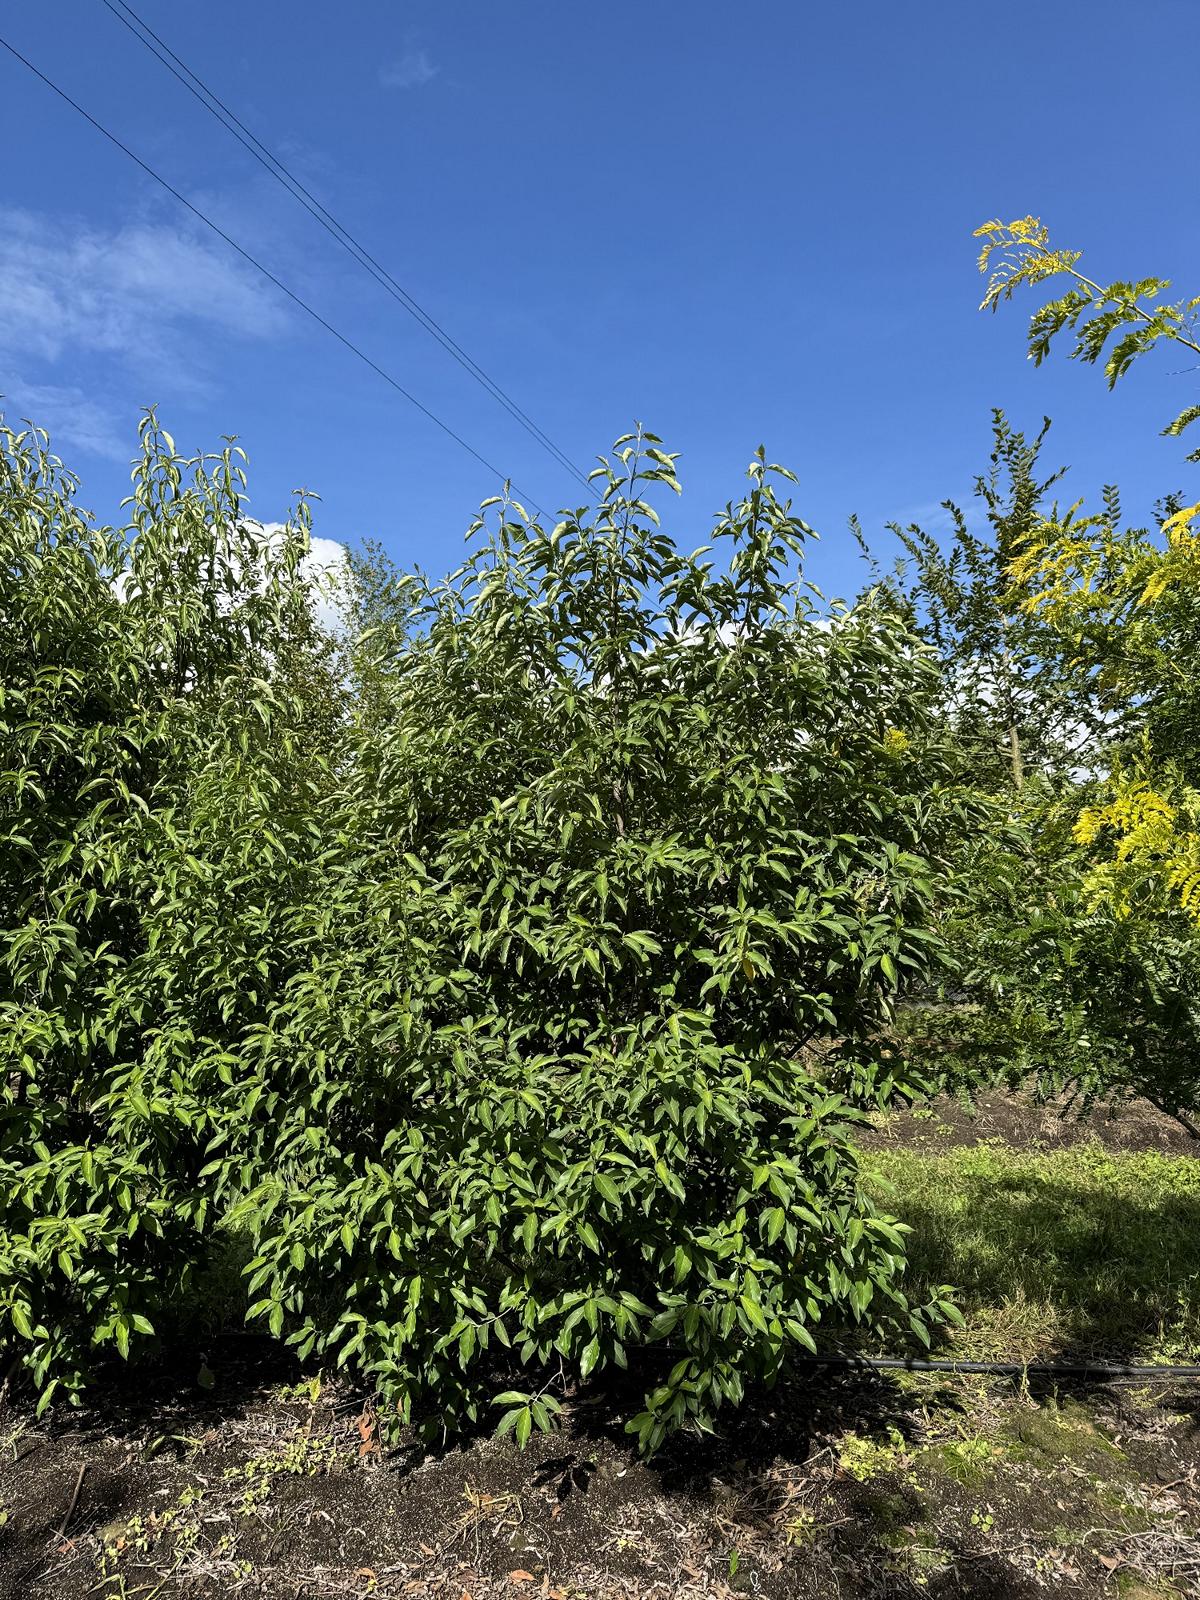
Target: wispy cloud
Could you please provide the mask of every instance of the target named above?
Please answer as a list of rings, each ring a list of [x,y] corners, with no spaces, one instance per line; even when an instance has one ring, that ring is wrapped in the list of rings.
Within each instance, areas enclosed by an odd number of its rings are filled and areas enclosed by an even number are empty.
[[[111,461],[127,462],[132,454],[133,431],[118,425],[112,410],[74,385],[27,383],[20,376],[5,379],[0,403],[11,425],[26,417],[50,433],[53,448],[79,450]]]
[[[381,68],[380,81],[387,88],[409,89],[423,87],[437,75],[440,69],[431,59],[427,50],[410,43],[397,60]]]
[[[286,315],[273,291],[219,245],[172,224],[142,221],[107,230],[42,214],[0,207],[0,279],[5,285],[0,301],[0,344],[10,355],[25,354],[53,361],[87,352],[118,353],[141,365],[147,359],[176,352],[189,331],[216,330],[245,337],[274,337],[287,325]]]
[[[51,431],[54,443],[110,460],[129,460],[128,404],[108,399],[134,384],[141,400],[162,393],[198,395],[208,390],[217,366],[213,352],[227,347],[230,338],[263,339],[278,336],[290,327],[290,318],[275,291],[221,245],[174,221],[145,218],[108,228],[61,216],[0,206],[0,389],[9,418],[26,414]]]

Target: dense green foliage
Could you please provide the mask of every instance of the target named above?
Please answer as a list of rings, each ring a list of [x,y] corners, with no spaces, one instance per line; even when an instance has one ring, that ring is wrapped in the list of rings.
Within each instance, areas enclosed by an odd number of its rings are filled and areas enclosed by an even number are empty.
[[[241,517],[235,456],[185,465],[149,422],[127,530],[95,529],[36,435],[6,436],[3,458],[4,872],[0,1298],[17,1346],[49,1393],[84,1382],[93,1346],[140,1347],[183,1301],[218,1228],[237,1223],[253,1231],[249,1314],[300,1346],[365,1368],[401,1417],[452,1428],[489,1414],[497,1372],[531,1372],[501,1403],[519,1437],[551,1421],[559,1372],[584,1377],[649,1345],[647,1408],[630,1424],[647,1447],[684,1422],[703,1425],[752,1378],[771,1378],[828,1314],[926,1332],[945,1310],[942,1294],[913,1307],[902,1292],[903,1236],[865,1193],[851,1139],[859,1110],[902,1091],[880,1037],[902,980],[931,972],[941,952],[928,908],[967,808],[927,717],[938,668],[904,623],[879,605],[821,616],[795,572],[808,531],[775,493],[781,470],[754,459],[747,496],[718,519],[711,553],[680,554],[643,496],[676,478],[653,436],[630,436],[600,475],[601,504],[546,531],[506,501],[473,527],[477,553],[445,584],[363,568],[344,602],[368,627],[350,644],[321,638],[303,571],[304,519],[270,539]]]
[[[941,1084],[1025,1080],[1084,1096],[1143,1093],[1182,1118],[1200,1106],[1200,570],[1196,507],[1168,497],[1161,532],[1124,529],[1115,490],[1090,518],[1049,502],[1042,447],[998,416],[977,521],[952,505],[949,539],[897,527],[904,557],[852,606],[826,605],[803,578],[807,529],[761,450],[704,546],[688,554],[660,525],[651,498],[678,489],[674,457],[639,429],[593,474],[598,499],[547,529],[506,496],[484,505],[465,566],[442,583],[395,571],[371,549],[352,558],[335,594],[346,628],[320,628],[303,500],[283,530],[246,521],[239,452],[186,462],[148,416],[125,528],[97,528],[41,434],[0,431],[0,1330],[42,1391],[76,1396],[107,1347],[132,1356],[168,1332],[229,1229],[251,1239],[247,1316],[310,1355],[368,1373],[392,1418],[447,1432],[492,1420],[521,1439],[550,1425],[571,1383],[633,1365],[647,1398],[628,1424],[646,1449],[680,1426],[702,1427],[827,1329],[857,1323],[923,1338],[955,1312],[937,1281],[906,1294],[904,1229],[878,1209],[854,1143],[863,1115]],[[1187,308],[1139,306],[1160,284],[1097,287],[1028,220],[990,231],[986,253],[1009,251],[986,303],[1065,271],[1078,287],[1034,320],[1036,355],[1066,326],[1090,361],[1127,328],[1108,365],[1113,382],[1156,341],[1187,339]]]
[[[246,894],[225,853],[254,805],[265,820],[272,756],[282,758],[290,661],[295,643],[312,635],[309,607],[297,577],[298,539],[270,549],[237,522],[237,458],[227,451],[186,487],[165,436],[147,423],[128,530],[96,529],[74,504],[73,485],[34,433],[0,436],[0,842],[0,1173],[0,1275],[6,1315],[48,1396],[57,1382],[76,1383],[93,1344],[129,1351],[159,1305],[185,1294],[214,1215],[200,1176],[216,1112],[178,1000],[186,988],[195,1026],[228,1034],[235,1023],[210,980],[219,965],[230,992],[251,994],[270,958],[244,918],[190,924],[173,947],[163,942],[167,907],[203,879],[231,905]]]

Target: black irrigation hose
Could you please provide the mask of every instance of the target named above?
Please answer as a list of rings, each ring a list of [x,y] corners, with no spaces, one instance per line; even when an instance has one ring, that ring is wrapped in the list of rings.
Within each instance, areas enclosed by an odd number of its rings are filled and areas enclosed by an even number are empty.
[[[899,1370],[1001,1376],[1066,1376],[1094,1378],[1100,1380],[1123,1378],[1159,1379],[1164,1378],[1200,1378],[1200,1364],[1184,1365],[1134,1364],[1076,1360],[1015,1362],[883,1357],[874,1357],[837,1353],[792,1358],[797,1364],[881,1371]]]

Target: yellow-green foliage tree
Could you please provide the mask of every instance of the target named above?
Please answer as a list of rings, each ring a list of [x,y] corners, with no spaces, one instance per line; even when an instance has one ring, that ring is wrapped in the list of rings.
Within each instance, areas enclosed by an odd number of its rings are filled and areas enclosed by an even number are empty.
[[[1171,282],[1154,276],[1134,281],[1118,280],[1104,286],[1078,269],[1083,252],[1052,248],[1048,230],[1038,218],[1029,216],[1006,223],[994,218],[977,229],[974,236],[985,240],[979,255],[979,270],[990,275],[981,309],[996,310],[1002,301],[1010,300],[1017,289],[1065,276],[1071,285],[1061,297],[1049,301],[1033,314],[1028,331],[1029,355],[1038,366],[1047,357],[1055,336],[1067,328],[1076,336],[1071,356],[1093,365],[1102,361],[1110,390],[1137,359],[1162,343],[1178,343],[1200,356],[1200,345],[1195,336],[1200,295],[1176,302],[1163,298]],[[1175,437],[1200,418],[1200,403],[1190,403],[1162,430]],[[1199,447],[1186,459],[1200,462]]]
[[[1127,731],[1110,749],[1099,789],[1076,801],[1073,838],[1084,853],[1081,884],[1088,929],[1072,936],[1090,951],[1100,939],[1121,977],[1111,995],[1110,1017],[1128,1016],[1129,1058],[1151,1062],[1145,1087],[1160,1091],[1174,1111],[1196,1103],[1200,1072],[1196,1046],[1200,1009],[1200,508],[1187,493],[1164,498],[1156,531],[1123,528],[1115,495],[1108,491],[1102,511],[1084,515],[1079,503],[1038,523],[1009,566],[1027,614],[1047,622],[1060,639],[1065,659]],[[983,224],[979,268],[990,276],[981,308],[994,310],[1018,290],[1065,278],[1068,288],[1034,312],[1028,330],[1029,356],[1040,365],[1060,332],[1074,337],[1071,357],[1102,366],[1111,389],[1140,357],[1175,344],[1200,355],[1196,326],[1200,297],[1170,301],[1168,280],[1152,277],[1103,285],[1080,270],[1081,252],[1055,248],[1039,218]],[[1200,419],[1200,404],[1190,403],[1163,429],[1176,438]],[[1200,448],[1186,457],[1200,462]]]
[[[1076,824],[1076,838],[1097,850],[1091,885],[1095,896],[1125,917],[1167,892],[1200,923],[1200,769],[1200,549],[1200,503],[1186,504],[1177,497],[1166,502],[1160,537],[1121,529],[1109,513],[1078,517],[1078,506],[1038,527],[1011,567],[1029,610],[1045,616],[1068,641],[1071,656],[1113,703],[1138,706],[1144,739],[1130,759],[1113,772],[1109,795],[1083,810]],[[1155,277],[1102,285],[1079,270],[1080,251],[1053,248],[1047,228],[1035,217],[1004,223],[993,219],[975,232],[983,241],[978,268],[990,276],[982,306],[993,311],[1019,288],[1066,277],[1068,290],[1033,313],[1028,332],[1029,355],[1039,365],[1064,328],[1074,334],[1072,357],[1103,366],[1110,390],[1140,357],[1163,344],[1178,344],[1200,355],[1195,326],[1200,296],[1175,302],[1164,298],[1170,281]],[[1177,437],[1200,418],[1200,404],[1191,403],[1163,431]],[[1186,458],[1200,462],[1200,448]]]

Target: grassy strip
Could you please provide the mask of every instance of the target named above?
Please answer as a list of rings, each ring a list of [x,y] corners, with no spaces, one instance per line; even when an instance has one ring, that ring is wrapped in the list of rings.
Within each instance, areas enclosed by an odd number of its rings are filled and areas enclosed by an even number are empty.
[[[967,1325],[954,1341],[963,1355],[1025,1359],[1065,1354],[1192,1360],[1200,1353],[1200,1160],[1149,1153],[1112,1153],[1098,1144],[1030,1154],[1000,1144],[985,1144],[933,1156],[898,1150],[872,1153],[873,1185],[879,1201],[910,1225],[911,1285],[956,1283]]]

